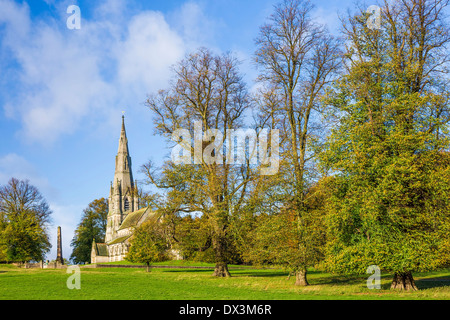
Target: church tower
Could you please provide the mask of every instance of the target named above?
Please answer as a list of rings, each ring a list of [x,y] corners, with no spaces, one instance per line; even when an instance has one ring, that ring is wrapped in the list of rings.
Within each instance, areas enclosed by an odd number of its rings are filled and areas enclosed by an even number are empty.
[[[131,158],[129,153],[128,144],[125,127],[124,116],[122,116],[122,124],[120,136],[118,152],[115,161],[115,170],[114,179],[111,183],[109,199],[109,210],[107,220],[107,225],[105,242],[107,243],[117,238],[117,232],[128,213],[139,210],[137,187],[133,180]]]

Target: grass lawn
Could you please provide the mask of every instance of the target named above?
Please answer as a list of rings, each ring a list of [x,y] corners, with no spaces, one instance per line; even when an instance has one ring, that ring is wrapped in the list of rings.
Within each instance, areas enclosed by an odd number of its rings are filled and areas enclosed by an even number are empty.
[[[151,299],[164,300],[176,299],[181,300],[222,300],[272,300],[317,299],[450,299],[450,269],[422,274],[413,274],[420,291],[413,292],[394,292],[389,290],[392,275],[382,274],[382,290],[370,290],[365,286],[368,276],[354,276],[350,277],[331,275],[326,273],[311,271],[308,278],[311,285],[307,287],[294,287],[294,276],[288,281],[286,271],[275,269],[229,269],[233,277],[226,279],[212,277],[212,270],[204,269],[153,269],[149,274],[145,269],[123,268],[81,268],[81,289],[67,289],[66,282],[69,276],[64,269],[24,269],[9,265],[0,265],[0,299],[83,299],[98,299],[107,300],[112,299],[129,300]],[[210,266],[201,263],[196,265]]]

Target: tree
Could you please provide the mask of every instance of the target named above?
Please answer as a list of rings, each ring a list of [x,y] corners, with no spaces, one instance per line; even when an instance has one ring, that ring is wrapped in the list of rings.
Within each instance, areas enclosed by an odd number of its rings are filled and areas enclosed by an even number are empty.
[[[47,229],[50,222],[51,211],[47,202],[37,188],[29,184],[29,180],[19,180],[15,178],[11,178],[6,185],[0,187],[0,256],[9,261],[19,261],[23,262],[31,260],[37,261],[42,260],[51,247]]]
[[[214,262],[214,254],[211,241],[211,232],[208,221],[204,221],[208,218],[204,215],[197,217],[192,217],[190,214],[183,217],[177,217],[175,236],[174,248],[179,251],[183,259],[195,261]]]
[[[145,263],[147,266],[147,272],[150,272],[150,264],[156,262],[163,261],[168,259],[168,252],[170,248],[169,242],[165,233],[165,229],[158,217],[145,222],[137,228],[133,234],[130,244],[131,245],[126,257],[126,261]]]
[[[299,251],[285,256],[282,252],[277,255],[279,259],[285,259],[283,264],[288,265],[296,275],[296,285],[307,285],[307,267],[313,265],[317,259],[316,243],[310,242],[310,227],[314,225],[313,218],[306,205],[308,198],[314,194],[307,192],[317,180],[311,143],[320,138],[324,130],[319,121],[322,113],[321,98],[327,87],[336,75],[340,60],[340,55],[338,41],[328,34],[325,27],[314,22],[311,16],[313,6],[309,1],[297,0],[285,0],[275,6],[274,13],[269,17],[269,21],[261,27],[256,43],[255,60],[261,71],[258,79],[263,85],[259,98],[261,126],[267,126],[281,129],[281,168],[272,189],[278,194],[278,200],[284,212],[281,216],[269,218],[270,223],[277,221],[279,226],[288,229],[289,237],[292,242],[291,249]],[[284,243],[279,246],[277,250],[283,250]]]
[[[450,119],[448,105],[449,92],[446,88],[448,56],[446,49],[450,39],[448,24],[443,18],[443,12],[449,1],[403,0],[392,3],[385,1],[382,9],[382,28],[373,30],[367,27],[367,15],[363,9],[354,16],[350,15],[343,23],[345,35],[348,42],[345,65],[346,72],[329,93],[327,100],[331,107],[330,113],[337,126],[333,131],[323,149],[322,164],[334,177],[327,218],[329,240],[326,263],[331,271],[349,273],[353,272],[364,273],[369,265],[376,264],[382,269],[395,273],[391,288],[410,290],[416,289],[411,272],[432,270],[449,264],[449,185],[450,179],[448,125]]]
[[[261,265],[268,264],[281,265],[291,273],[298,271],[298,263],[307,261],[312,265],[318,264],[324,258],[325,234],[326,229],[324,221],[328,179],[324,179],[312,187],[308,193],[315,195],[309,197],[305,203],[305,211],[302,216],[303,223],[308,232],[299,237],[297,223],[297,213],[289,208],[282,208],[278,213],[260,214],[257,219],[255,228],[249,231],[248,240],[249,248],[245,251],[244,260]],[[296,285],[306,285],[309,283],[297,283],[299,281],[307,281],[306,278],[297,278],[296,276]],[[309,246],[307,250],[303,249],[306,242]]]
[[[108,199],[103,198],[92,201],[87,208],[83,210],[83,215],[81,221],[75,231],[74,236],[71,242],[71,246],[73,249],[70,259],[76,264],[91,261],[91,253],[93,240],[98,243],[104,242],[105,238],[106,227],[108,211]]]
[[[204,47],[188,55],[174,67],[174,77],[168,90],[162,90],[157,94],[149,97],[147,105],[153,113],[156,132],[170,139],[174,137],[177,143],[182,146],[189,163],[166,162],[159,173],[150,162],[142,168],[150,181],[162,190],[167,190],[165,203],[169,211],[176,213],[198,213],[206,216],[210,227],[216,265],[214,275],[221,277],[230,276],[227,266],[229,262],[229,249],[232,244],[229,229],[231,215],[240,210],[250,181],[254,178],[257,169],[251,167],[249,161],[242,164],[235,164],[226,152],[221,152],[227,137],[227,130],[238,129],[243,125],[245,112],[250,106],[249,96],[238,69],[238,62],[231,54],[215,55]],[[194,137],[194,145],[191,144],[191,137]]]

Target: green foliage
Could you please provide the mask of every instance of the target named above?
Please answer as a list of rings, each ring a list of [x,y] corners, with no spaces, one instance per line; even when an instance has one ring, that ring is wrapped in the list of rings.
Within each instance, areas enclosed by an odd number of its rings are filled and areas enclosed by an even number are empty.
[[[158,219],[155,221],[153,219],[144,223],[136,229],[130,242],[131,246],[125,259],[131,262],[139,262],[149,264],[156,262],[167,260],[170,248],[167,237],[164,233],[164,228],[162,228]]]
[[[49,250],[51,246],[47,232],[47,227],[50,220],[51,211],[46,201],[35,186],[30,185],[28,181],[24,181],[13,178],[5,185],[0,187],[0,260],[13,261],[20,261],[22,262],[32,260],[38,261],[43,259],[45,255]]]
[[[70,259],[76,264],[81,263],[90,262],[91,260],[92,241],[94,240],[98,243],[104,242],[108,211],[108,199],[103,198],[92,201],[87,208],[83,210],[83,215],[81,221],[77,227],[73,238],[71,242],[73,249]]]
[[[326,229],[324,222],[325,212],[324,208],[326,198],[327,180],[323,180],[314,187],[310,189],[307,195],[307,201],[305,201],[306,209],[299,220],[296,212],[292,210],[285,210],[275,214],[261,214],[256,219],[256,227],[250,231],[249,237],[250,245],[244,253],[244,257],[245,261],[261,265],[268,264],[280,265],[292,272],[303,271],[306,264],[312,266],[319,263],[324,258],[325,234]]]
[[[206,220],[206,216],[196,217],[193,218],[190,214],[185,216],[178,218],[176,229],[176,236],[177,242],[175,245],[184,259],[195,261],[214,262],[214,253],[212,248],[211,235],[210,229]]]
[[[437,76],[444,70],[446,61],[437,54],[449,40],[448,29],[438,11],[416,11],[418,7],[407,7],[416,1],[406,1],[392,6],[387,4],[383,9],[386,17],[382,30],[370,30],[365,26],[364,14],[350,17],[344,26],[349,44],[347,52],[347,73],[336,82],[334,88],[328,92],[327,103],[332,106],[331,117],[336,123],[321,155],[323,169],[334,174],[332,193],[329,199],[327,220],[328,232],[327,259],[325,264],[329,270],[342,273],[365,273],[368,266],[374,264],[385,270],[400,272],[433,270],[450,264],[449,245],[449,196],[450,174],[448,126],[449,122],[448,101],[449,94],[444,85],[445,79]],[[412,22],[404,25],[405,20]]]

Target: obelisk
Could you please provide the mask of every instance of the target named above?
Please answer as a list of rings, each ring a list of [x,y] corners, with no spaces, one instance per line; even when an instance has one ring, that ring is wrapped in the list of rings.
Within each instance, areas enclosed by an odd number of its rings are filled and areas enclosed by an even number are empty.
[[[62,227],[58,226],[57,233],[57,255],[56,262],[62,265],[64,265],[64,262],[62,254],[62,245],[61,232],[61,228]]]

